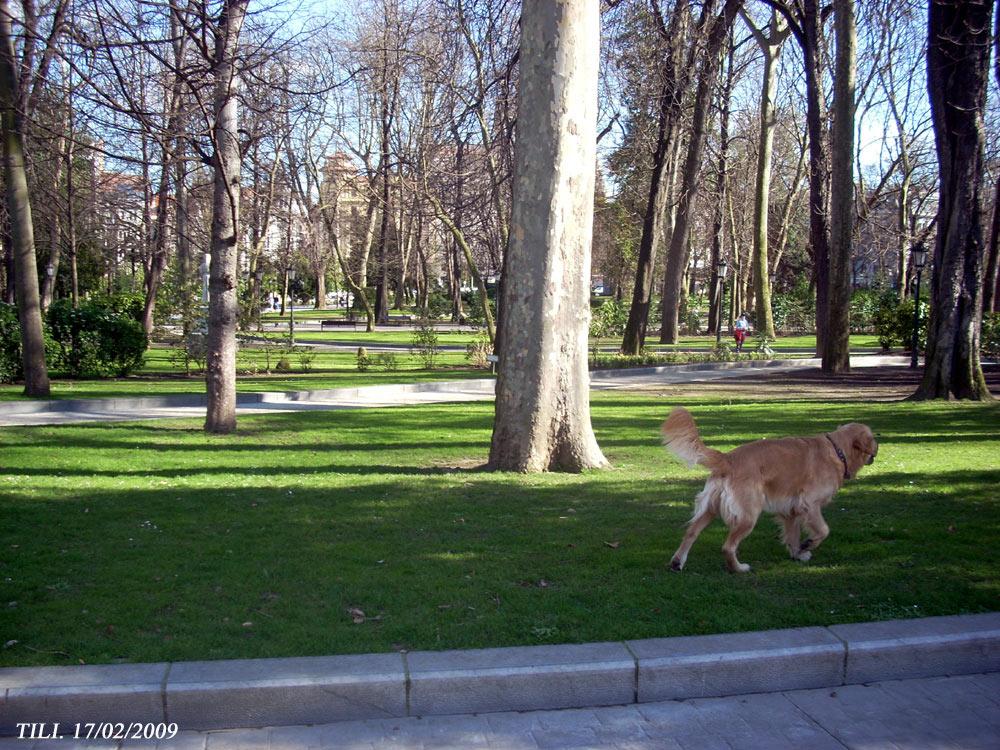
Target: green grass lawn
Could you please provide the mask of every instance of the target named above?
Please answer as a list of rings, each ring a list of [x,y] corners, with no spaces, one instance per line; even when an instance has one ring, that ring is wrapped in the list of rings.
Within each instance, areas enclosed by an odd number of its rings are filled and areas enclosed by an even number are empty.
[[[1000,538],[1000,406],[963,403],[895,403],[673,399],[620,391],[593,396],[597,437],[615,468],[577,476],[490,474],[474,470],[488,452],[493,405],[484,403],[241,417],[238,435],[209,438],[198,420],[0,430],[0,644],[0,664],[17,665],[304,655],[615,640],[984,611],[998,608],[1000,591],[995,551]],[[708,444],[724,449],[758,437],[823,431],[862,418],[881,436],[879,459],[841,492],[825,512],[833,533],[809,564],[789,560],[766,518],[741,548],[741,558],[755,568],[744,577],[725,573],[720,549],[725,529],[716,523],[701,536],[681,575],[666,570],[705,475],[671,460],[658,444],[658,424],[677,402],[690,407]],[[363,610],[365,622],[353,623],[350,608]]]

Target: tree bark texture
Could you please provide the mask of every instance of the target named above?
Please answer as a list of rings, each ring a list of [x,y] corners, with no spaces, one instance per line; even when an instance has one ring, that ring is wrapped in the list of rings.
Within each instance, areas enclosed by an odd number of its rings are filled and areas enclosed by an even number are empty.
[[[983,400],[991,399],[980,365],[979,348],[984,243],[982,193],[984,162],[984,115],[989,69],[989,39],[993,0],[970,0],[960,3],[931,0],[928,22],[928,87],[939,169],[937,229],[931,274],[931,307],[923,381],[914,395],[917,399],[952,398]]]
[[[809,182],[810,192],[809,205],[810,223],[809,242],[812,253],[816,294],[817,353],[822,353],[828,313],[829,269],[829,194],[830,166],[826,127],[827,119],[823,84],[824,70],[822,49],[823,43],[823,16],[819,0],[803,0],[802,27],[799,39],[804,58],[807,104],[807,127],[809,139]]]
[[[550,470],[578,471],[607,465],[591,427],[589,400],[588,345],[591,240],[595,180],[598,61],[600,13],[598,0],[537,0],[523,4],[521,28],[521,78],[513,192],[514,196],[503,305],[505,313],[497,384],[496,415],[489,462],[492,469],[531,472]]]
[[[666,260],[663,306],[664,310],[664,324],[660,338],[663,343],[676,343],[678,338],[678,311],[681,300],[684,269],[686,264],[689,232],[698,194],[700,169],[710,103],[721,63],[720,52],[738,11],[742,4],[742,0],[727,0],[719,16],[715,18],[708,36],[704,51],[704,59],[695,96],[691,130],[682,178],[682,184],[677,207],[677,216]]]
[[[822,351],[822,370],[829,373],[841,373],[850,371],[850,301],[852,286],[852,251],[855,208],[854,193],[856,45],[857,41],[854,0],[834,0],[834,15],[836,50],[832,136],[831,189],[831,236],[827,326]]]
[[[211,262],[210,269],[206,379],[207,389],[207,411],[205,430],[212,433],[229,433],[236,429],[236,331],[238,312],[237,289],[237,243],[239,224],[241,152],[238,138],[237,73],[235,61],[240,32],[249,0],[225,0],[216,31],[214,69],[214,92],[215,120],[213,128],[214,159],[213,208],[211,231]]]
[[[2,121],[3,152],[6,204],[9,218],[18,314],[20,326],[25,396],[46,397],[51,393],[45,358],[40,299],[31,211],[25,159],[22,114],[18,109],[19,93],[16,57],[12,38],[10,9],[6,0],[0,0],[0,104],[3,108]]]

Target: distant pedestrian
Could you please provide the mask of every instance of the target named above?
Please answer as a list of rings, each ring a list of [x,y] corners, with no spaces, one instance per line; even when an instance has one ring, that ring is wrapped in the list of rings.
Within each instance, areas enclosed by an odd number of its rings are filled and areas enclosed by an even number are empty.
[[[736,352],[742,352],[745,339],[750,335],[750,324],[746,313],[742,313],[735,322],[734,327],[734,336],[736,343]]]

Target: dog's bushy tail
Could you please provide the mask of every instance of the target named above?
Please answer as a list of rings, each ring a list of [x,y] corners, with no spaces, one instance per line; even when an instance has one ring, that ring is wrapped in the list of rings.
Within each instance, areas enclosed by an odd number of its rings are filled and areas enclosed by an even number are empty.
[[[681,407],[676,407],[661,426],[664,446],[691,467],[697,464],[704,466],[714,473],[726,473],[728,462],[726,455],[717,450],[707,447],[701,440],[693,418],[687,410]]]

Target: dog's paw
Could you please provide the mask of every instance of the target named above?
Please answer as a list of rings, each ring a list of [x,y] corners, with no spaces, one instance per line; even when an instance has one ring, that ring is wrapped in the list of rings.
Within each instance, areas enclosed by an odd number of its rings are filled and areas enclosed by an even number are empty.
[[[744,563],[739,563],[734,567],[730,567],[730,572],[735,573],[748,573],[751,569],[751,565]]]
[[[807,551],[801,551],[796,557],[797,560],[803,562],[808,562],[811,558],[811,552]]]
[[[680,559],[675,557],[671,560],[670,565],[670,569],[675,572],[680,572],[683,568],[683,563]]]

